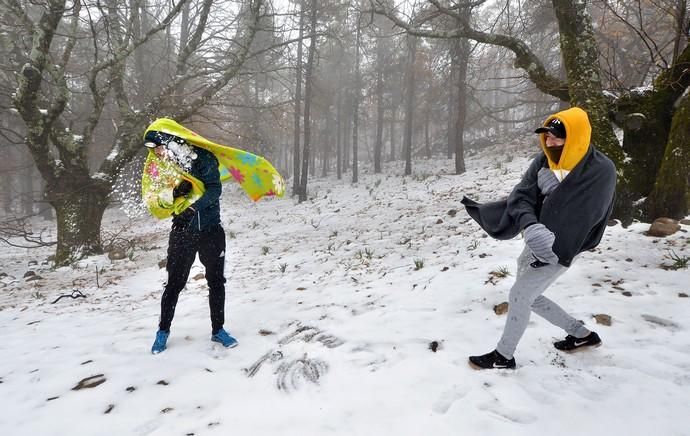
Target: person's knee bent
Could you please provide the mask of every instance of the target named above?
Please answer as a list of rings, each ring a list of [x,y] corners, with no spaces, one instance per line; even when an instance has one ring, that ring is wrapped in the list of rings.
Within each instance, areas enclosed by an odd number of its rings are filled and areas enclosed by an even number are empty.
[[[540,295],[532,302],[531,307],[532,310],[541,308],[545,306],[549,307],[547,306],[549,305],[545,304],[548,300],[542,295]]]

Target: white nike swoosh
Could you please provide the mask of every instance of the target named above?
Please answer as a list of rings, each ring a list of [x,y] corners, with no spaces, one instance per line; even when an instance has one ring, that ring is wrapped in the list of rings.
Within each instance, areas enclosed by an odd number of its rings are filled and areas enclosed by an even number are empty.
[[[576,346],[580,346],[587,343],[589,341],[584,340],[586,341],[576,342],[578,341],[574,342],[575,347]]]
[[[493,368],[506,368],[509,366],[505,365],[499,365],[494,362],[493,364]]]

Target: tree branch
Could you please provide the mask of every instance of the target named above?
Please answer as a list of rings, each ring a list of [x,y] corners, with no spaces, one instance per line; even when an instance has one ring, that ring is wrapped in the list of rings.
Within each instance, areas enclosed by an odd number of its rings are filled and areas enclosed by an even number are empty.
[[[34,29],[34,36],[28,62],[23,65],[17,80],[18,84],[17,89],[13,97],[13,103],[27,126],[27,136],[26,143],[35,159],[39,169],[49,183],[51,183],[56,174],[57,166],[51,157],[47,141],[49,130],[51,126],[39,107],[39,102],[41,94],[41,83],[48,60],[50,47],[57,28],[64,12],[65,0],[48,0],[48,6],[44,11]]]
[[[478,42],[505,47],[514,53],[516,57],[514,66],[525,71],[533,83],[543,92],[564,101],[569,101],[568,84],[549,74],[539,59],[522,40],[506,35],[482,32],[472,28],[469,23],[452,10],[442,7],[437,0],[427,0],[443,13],[457,20],[461,25],[453,30],[445,31],[434,31],[421,29],[404,21],[393,11],[387,8],[382,0],[370,0],[375,13],[385,16],[397,26],[403,29],[409,34],[420,37],[442,39],[467,38]]]
[[[140,149],[141,140],[140,133],[155,114],[165,107],[165,103],[175,88],[184,78],[180,78],[169,85],[147,104],[142,111],[125,115],[122,124],[122,134],[116,138],[114,146],[110,154],[102,164],[99,173],[113,179],[122,166],[131,160]],[[234,60],[226,69],[221,72],[220,77],[208,85],[204,91],[193,101],[182,106],[172,108],[168,116],[180,121],[188,119],[197,112],[238,74],[249,54],[249,51],[259,26],[259,22],[262,16],[263,0],[252,0],[246,10],[250,16],[247,26],[238,28],[238,34],[245,28],[246,33],[238,45],[240,50],[234,54]]]
[[[240,69],[248,57],[250,48],[259,27],[259,23],[263,6],[263,0],[252,0],[248,7],[251,18],[247,28],[247,32],[239,46],[239,52],[235,54],[235,58],[233,62],[223,73],[221,77],[214,82],[210,84],[207,88],[197,99],[190,103],[184,108],[180,108],[173,114],[173,118],[183,120],[188,118],[199,110],[203,106],[222,88],[233,78],[237,75]]]
[[[96,74],[114,65],[123,61],[137,48],[148,41],[154,35],[167,27],[178,14],[183,6],[188,0],[179,0],[179,2],[158,25],[149,30],[141,39],[134,41],[118,50],[111,58],[102,62],[94,67],[92,71]]]
[[[0,223],[0,241],[10,246],[21,248],[34,248],[57,245],[57,241],[48,241],[44,240],[44,229],[39,234],[35,234],[31,229],[27,217],[23,217],[21,218],[15,218]],[[11,240],[17,238],[22,238],[27,244],[20,244]]]

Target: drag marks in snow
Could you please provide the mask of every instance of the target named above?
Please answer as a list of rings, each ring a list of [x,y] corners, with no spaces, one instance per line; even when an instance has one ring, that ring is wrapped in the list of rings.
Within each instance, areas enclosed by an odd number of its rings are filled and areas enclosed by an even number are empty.
[[[297,321],[288,325],[289,332],[276,342],[276,347],[268,351],[250,366],[244,369],[245,374],[251,378],[257,375],[263,367],[268,366],[271,373],[276,376],[275,384],[278,390],[288,392],[298,389],[307,383],[318,384],[320,379],[327,373],[329,366],[326,361],[318,357],[309,357],[310,352],[314,355],[326,354],[324,350],[336,348],[344,343],[340,338],[325,332],[314,326],[304,325]]]

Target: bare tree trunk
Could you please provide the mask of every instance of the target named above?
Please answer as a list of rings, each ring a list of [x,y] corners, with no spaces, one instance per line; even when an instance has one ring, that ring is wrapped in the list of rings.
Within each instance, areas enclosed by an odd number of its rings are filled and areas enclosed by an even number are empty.
[[[416,37],[409,35],[407,37],[408,55],[406,69],[405,91],[406,95],[405,102],[405,126],[404,145],[403,145],[406,164],[404,175],[411,175],[412,171],[412,137],[414,110],[414,106],[415,94],[414,90],[415,84],[415,69],[416,43]]]
[[[21,191],[20,189],[21,199],[20,203],[22,215],[27,216],[33,215],[34,203],[34,178],[33,163],[31,155],[28,150],[22,148],[21,155],[21,167],[23,168],[21,182]]]
[[[313,67],[316,49],[316,35],[317,13],[317,0],[311,0],[310,39],[310,44],[305,74],[305,97],[304,120],[304,142],[302,160],[302,170],[300,187],[299,192],[299,203],[307,200],[307,187],[309,171],[310,155],[310,147],[311,125],[310,113],[312,101],[313,73]]]
[[[300,131],[302,80],[302,64],[303,48],[302,41],[304,30],[304,20],[305,16],[304,5],[300,0],[300,13],[299,36],[297,52],[297,63],[295,75],[295,91],[294,114],[294,133],[293,170],[293,190],[292,195],[300,195],[300,185],[301,187],[300,176],[301,155],[300,148]]]
[[[383,76],[384,76],[385,60],[384,45],[381,37],[378,37],[376,43],[376,49],[377,53],[376,64],[376,72],[377,76],[376,87],[377,109],[377,113],[376,136],[374,148],[374,173],[381,173],[382,168],[381,159],[383,144],[384,107]]]
[[[0,207],[4,213],[0,213],[0,216],[4,215],[10,215],[12,211],[12,186],[11,181],[7,181],[4,189],[0,190]]]
[[[317,146],[317,150],[313,151],[310,150],[310,162],[309,169],[310,169],[309,173],[312,178],[316,175],[316,159],[318,147]],[[312,118],[311,123],[310,132],[317,132],[317,134],[310,134],[310,137],[313,136],[317,139],[315,142],[310,140],[310,144],[314,143],[318,144],[318,137],[317,123]],[[314,148],[311,145],[310,148]]]
[[[344,118],[345,122],[343,134],[343,155],[342,164],[343,166],[342,171],[346,173],[349,169],[350,156],[351,132],[352,117],[351,110],[351,101],[350,96],[348,91],[345,91],[345,113]]]
[[[449,73],[448,82],[450,85],[448,88],[448,112],[447,139],[447,157],[448,159],[452,158],[456,148],[456,142],[455,144],[457,118],[456,113],[457,109],[456,109],[459,99],[456,98],[456,87],[452,84],[457,83],[457,79],[458,70],[460,66],[456,55],[457,51],[457,47],[460,43],[459,39],[451,40],[450,42],[451,67]]]
[[[279,154],[281,163],[280,168],[281,174],[283,174],[285,178],[291,177],[290,171],[292,166],[291,155],[291,150],[283,136],[284,131],[281,131],[279,145],[280,143],[280,149]]]
[[[353,107],[353,123],[352,172],[352,183],[358,183],[358,149],[359,117],[359,103],[361,90],[360,77],[360,46],[361,32],[359,20],[362,17],[358,17],[356,35],[355,60],[355,81]]]
[[[336,102],[336,126],[336,171],[338,181],[342,178],[342,124],[341,120],[342,116],[342,92],[340,84],[342,81],[342,77],[343,76],[339,75],[339,88],[337,93]]]
[[[390,151],[389,160],[394,161],[396,157],[395,148],[395,135],[396,115],[397,111],[394,105],[391,108],[391,116],[389,129],[390,135]]]
[[[329,106],[327,110],[326,117],[326,128],[323,134],[324,139],[323,144],[323,158],[322,177],[326,177],[330,166],[330,152],[332,148],[333,126],[332,110],[332,106]]]
[[[458,41],[454,58],[456,58],[457,63],[456,76],[457,83],[456,87],[457,93],[457,102],[454,109],[456,114],[455,130],[453,136],[455,143],[455,174],[461,174],[465,172],[464,149],[464,131],[466,122],[467,106],[467,92],[466,79],[470,53],[470,48],[468,40],[463,38]],[[469,21],[471,12],[470,8],[464,8],[463,11],[466,20]]]
[[[431,111],[430,96],[427,96],[426,108],[425,109],[424,128],[424,132],[425,152],[427,159],[431,159],[432,155],[430,135],[430,113]]]
[[[0,205],[5,215],[12,215],[13,203],[13,197],[17,197],[12,193],[15,191],[14,182],[17,178],[10,172],[13,166],[18,166],[19,161],[18,156],[18,147],[6,147],[3,158],[0,162],[0,172],[8,176],[5,182],[5,186],[0,191]],[[6,124],[6,119],[0,119],[0,123],[4,125]]]

